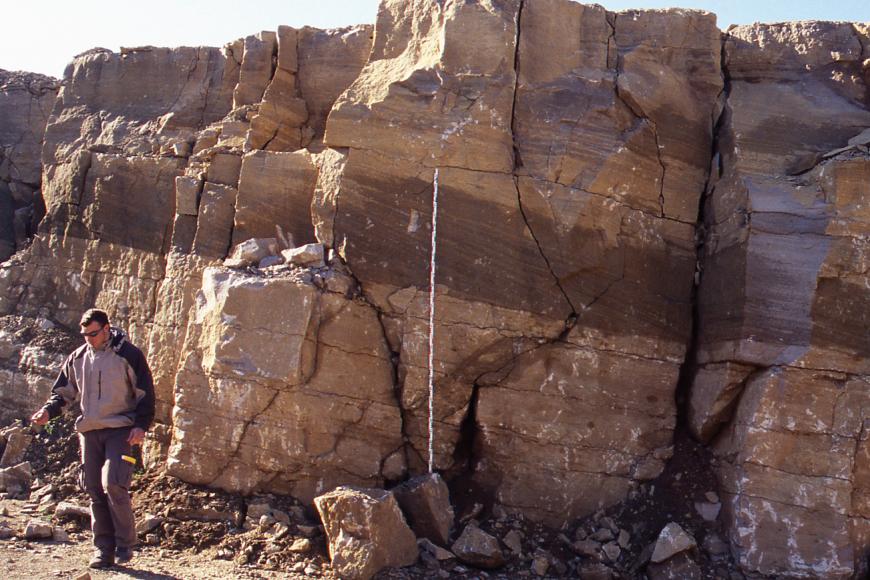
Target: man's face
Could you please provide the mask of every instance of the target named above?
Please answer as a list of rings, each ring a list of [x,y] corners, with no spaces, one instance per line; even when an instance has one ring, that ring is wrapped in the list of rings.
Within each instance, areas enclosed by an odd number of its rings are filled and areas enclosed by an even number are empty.
[[[109,339],[109,331],[110,327],[107,325],[102,325],[98,322],[92,322],[86,326],[83,326],[81,332],[86,342],[94,349],[100,349]]]

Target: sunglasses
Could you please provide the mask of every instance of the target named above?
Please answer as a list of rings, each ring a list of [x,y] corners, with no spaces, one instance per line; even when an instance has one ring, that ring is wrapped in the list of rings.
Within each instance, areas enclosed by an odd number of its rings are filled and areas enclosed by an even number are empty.
[[[88,332],[82,331],[80,334],[85,337],[91,337],[91,338],[95,337],[104,330],[105,327],[100,328],[100,329]]]

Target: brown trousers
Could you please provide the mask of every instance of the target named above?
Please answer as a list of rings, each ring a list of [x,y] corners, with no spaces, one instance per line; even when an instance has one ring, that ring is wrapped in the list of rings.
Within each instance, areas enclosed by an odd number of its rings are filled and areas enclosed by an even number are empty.
[[[132,548],[136,542],[135,522],[129,490],[135,465],[122,459],[122,455],[131,456],[131,446],[126,441],[131,429],[127,427],[102,429],[80,433],[83,485],[91,499],[92,529],[94,546],[103,551],[112,551],[116,548]]]

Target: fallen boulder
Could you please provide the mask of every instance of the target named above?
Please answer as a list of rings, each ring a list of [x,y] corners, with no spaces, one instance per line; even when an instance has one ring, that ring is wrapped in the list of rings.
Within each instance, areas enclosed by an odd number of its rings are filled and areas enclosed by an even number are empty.
[[[696,543],[693,537],[686,532],[678,523],[671,522],[661,531],[655,545],[651,559],[652,563],[660,563],[672,557],[677,554],[691,549],[695,547]]]
[[[15,427],[12,431],[6,430],[6,444],[0,462],[0,467],[9,467],[21,463],[24,459],[25,453],[33,438],[33,436],[23,430],[23,428]]]
[[[32,469],[29,462],[23,462],[14,466],[2,469],[0,469],[0,491],[5,491],[11,494],[21,493],[23,491],[29,489],[33,478]]]
[[[53,537],[54,527],[47,523],[39,520],[30,520],[25,529],[24,535],[26,540],[47,539]]]
[[[383,568],[407,566],[415,563],[418,557],[418,549],[415,536],[407,524],[393,494],[383,490],[343,486],[313,499],[326,531],[329,552],[333,568],[343,578],[351,580],[361,580],[370,578]]]
[[[323,244],[307,244],[300,247],[291,249],[283,250],[281,253],[286,262],[300,266],[317,267],[325,266]]]
[[[418,538],[425,538],[440,546],[444,546],[448,544],[451,525],[454,518],[454,511],[449,499],[449,491],[445,482],[438,474],[429,474],[412,479],[396,488],[393,492],[411,528]]]
[[[480,568],[497,568],[505,564],[505,559],[497,539],[474,525],[468,525],[453,545],[451,550],[461,562]]]
[[[259,264],[261,260],[271,255],[275,255],[277,251],[277,240],[274,238],[253,238],[237,244],[233,249],[227,261],[228,265],[237,266],[247,266]]]
[[[90,509],[86,507],[68,502],[61,502],[57,504],[54,513],[56,517],[62,517],[66,516],[69,517],[90,518]]]

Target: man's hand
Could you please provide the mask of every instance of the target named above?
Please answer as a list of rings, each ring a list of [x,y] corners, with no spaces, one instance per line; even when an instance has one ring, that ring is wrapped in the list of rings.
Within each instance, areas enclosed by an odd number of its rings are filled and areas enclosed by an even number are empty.
[[[130,432],[127,441],[131,446],[141,445],[144,440],[145,436],[145,431],[142,429],[137,427],[133,427]]]
[[[38,426],[42,426],[48,423],[50,418],[48,411],[43,408],[33,414],[30,420],[32,423]]]

